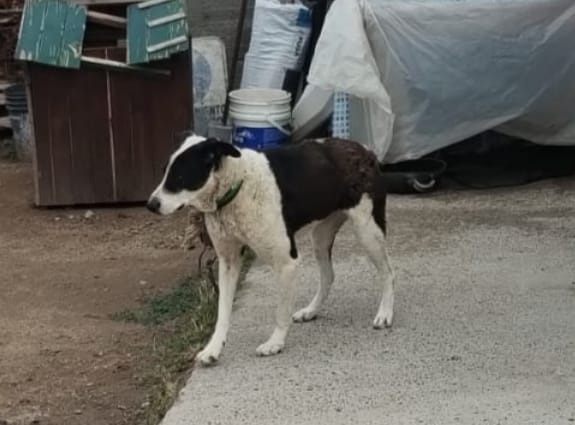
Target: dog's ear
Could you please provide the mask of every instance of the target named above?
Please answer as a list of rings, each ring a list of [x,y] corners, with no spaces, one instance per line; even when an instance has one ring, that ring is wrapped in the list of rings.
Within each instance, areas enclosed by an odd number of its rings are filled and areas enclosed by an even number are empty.
[[[233,144],[224,142],[216,138],[209,138],[210,141],[214,142],[216,150],[220,157],[223,156],[228,156],[237,158],[241,156],[241,153]]]
[[[220,165],[222,157],[227,156],[237,158],[241,156],[241,152],[235,147],[231,143],[227,143],[219,140],[215,138],[210,138],[206,140],[208,146],[209,146],[207,154],[205,158],[206,162],[211,165],[214,165],[215,169],[218,169]]]

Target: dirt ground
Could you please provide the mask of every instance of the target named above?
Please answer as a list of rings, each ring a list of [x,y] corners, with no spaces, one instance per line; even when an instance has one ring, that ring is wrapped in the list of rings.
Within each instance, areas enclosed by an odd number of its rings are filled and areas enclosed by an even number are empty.
[[[193,253],[183,251],[180,246],[186,219],[185,214],[169,219],[156,218],[142,208],[94,209],[94,216],[87,218],[85,209],[37,209],[32,206],[33,188],[30,164],[0,162],[0,424],[110,425],[135,423],[135,415],[145,401],[145,390],[141,382],[141,367],[149,357],[150,333],[142,326],[110,320],[110,314],[139,305],[144,298],[174,285],[177,279],[194,271]]]

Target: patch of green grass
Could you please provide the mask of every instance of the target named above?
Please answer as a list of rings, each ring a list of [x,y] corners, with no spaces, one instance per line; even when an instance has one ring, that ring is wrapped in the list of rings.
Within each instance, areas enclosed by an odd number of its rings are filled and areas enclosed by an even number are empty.
[[[157,425],[175,400],[179,391],[185,382],[194,357],[199,348],[206,343],[212,332],[217,318],[217,291],[215,281],[215,265],[211,264],[199,277],[182,279],[173,290],[149,300],[139,309],[123,311],[113,316],[117,320],[140,323],[151,328],[153,336],[152,345],[152,360],[143,373],[144,385],[149,388],[147,401],[142,409],[138,424],[147,425]],[[241,285],[255,258],[253,253],[248,250],[244,253],[242,271],[239,284]]]
[[[146,301],[143,307],[133,310],[125,310],[113,315],[114,319],[123,321],[139,323],[147,326],[152,325],[159,325],[177,318],[190,311],[194,310],[204,304],[211,302],[211,295],[206,284],[205,277],[201,276],[197,278],[185,278],[180,281],[173,290],[167,293],[159,295]]]

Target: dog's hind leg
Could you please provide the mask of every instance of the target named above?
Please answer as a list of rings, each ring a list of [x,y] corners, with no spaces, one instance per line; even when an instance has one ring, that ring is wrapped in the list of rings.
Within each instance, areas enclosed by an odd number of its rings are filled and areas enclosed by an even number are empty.
[[[320,308],[328,296],[330,290],[334,279],[334,274],[331,255],[334,241],[337,233],[347,219],[346,214],[339,212],[335,212],[317,225],[313,230],[312,236],[313,240],[314,254],[319,266],[320,272],[320,278],[317,291],[314,297],[308,306],[295,313],[292,318],[296,322],[303,322],[313,320],[317,315]]]
[[[283,261],[274,261],[274,270],[279,280],[277,300],[276,321],[276,326],[271,336],[268,341],[262,344],[257,348],[256,353],[261,356],[269,356],[279,353],[283,348],[285,344],[285,340],[291,321],[295,300],[296,281],[295,280],[295,272],[297,260],[288,257]]]
[[[241,268],[241,245],[236,243],[231,243],[224,246],[215,246],[218,256],[218,285],[219,291],[217,320],[214,332],[209,342],[203,350],[197,354],[196,359],[204,365],[211,365],[217,361],[225,343],[230,323],[234,298]]]
[[[382,296],[378,311],[373,322],[373,327],[377,329],[391,326],[393,318],[393,314],[394,294],[393,290],[395,275],[389,261],[384,231],[382,227],[383,217],[377,216],[378,220],[373,217],[379,214],[384,214],[383,208],[374,208],[374,202],[365,194],[358,205],[347,212],[352,221],[354,230],[358,238],[368,253],[369,257],[376,267],[378,271],[378,282],[382,290]]]

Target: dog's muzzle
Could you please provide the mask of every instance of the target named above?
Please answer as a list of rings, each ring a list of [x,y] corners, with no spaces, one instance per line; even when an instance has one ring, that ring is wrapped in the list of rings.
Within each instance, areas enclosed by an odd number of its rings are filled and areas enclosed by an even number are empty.
[[[147,203],[146,208],[150,211],[154,213],[159,213],[159,210],[161,206],[161,203],[159,199],[155,197],[152,197]]]

